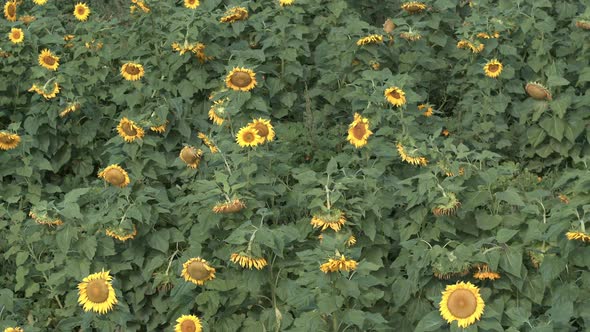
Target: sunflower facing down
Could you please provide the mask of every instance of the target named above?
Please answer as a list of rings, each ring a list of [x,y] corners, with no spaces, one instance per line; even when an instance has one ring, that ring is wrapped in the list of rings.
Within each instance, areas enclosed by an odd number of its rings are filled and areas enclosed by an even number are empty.
[[[491,78],[497,78],[501,73],[503,69],[503,65],[496,59],[492,59],[484,65],[483,70],[484,68],[485,75]]]
[[[232,23],[234,22],[248,19],[249,14],[247,9],[243,7],[234,7],[227,10],[224,15],[220,20],[221,23]]]
[[[459,327],[465,328],[475,323],[475,321],[480,319],[484,310],[485,304],[479,292],[479,288],[468,282],[459,282],[454,285],[447,285],[445,290],[442,294],[442,298],[439,307],[440,314],[449,324],[456,320]]]
[[[55,71],[58,69],[59,65],[59,57],[56,56],[52,54],[52,52],[48,49],[43,49],[38,58],[38,61],[39,65],[47,69]]]
[[[214,279],[216,270],[209,265],[207,261],[199,257],[195,258],[192,258],[185,262],[182,270],[181,275],[186,281],[191,282],[197,285],[203,285],[207,281]]]
[[[201,132],[199,132],[197,136],[202,140],[203,144],[205,144],[210,150],[212,154],[218,153],[219,151],[216,145],[212,142],[211,141],[207,135]]]
[[[426,9],[426,5],[425,4],[421,2],[412,1],[410,2],[406,2],[401,5],[401,9],[402,9],[411,14],[413,14],[421,12]]]
[[[273,141],[275,137],[275,132],[270,120],[266,120],[261,118],[255,119],[247,125],[251,128],[255,129],[260,137],[263,139],[262,143]]]
[[[87,4],[83,3],[77,3],[75,6],[74,13],[73,13],[76,18],[80,21],[86,21],[88,18],[90,14],[90,9]]]
[[[174,332],[202,332],[202,327],[200,319],[196,316],[192,315],[183,315],[176,320],[177,324],[175,325]]]
[[[50,227],[63,225],[63,221],[61,219],[57,218],[51,218],[46,214],[48,213],[43,213],[43,214],[32,211],[31,212],[30,210],[29,215],[37,224],[41,225],[52,226]]]
[[[586,20],[577,20],[575,23],[576,27],[586,30],[590,30],[590,21]]]
[[[226,86],[231,89],[235,91],[249,91],[253,89],[257,84],[254,72],[250,69],[239,67],[234,67],[230,73],[225,77]]]
[[[103,314],[113,309],[113,306],[117,304],[118,302],[116,295],[111,282],[112,278],[109,274],[110,271],[104,271],[88,275],[78,286],[78,295],[79,293],[78,303],[83,306],[84,312],[92,311]]]
[[[0,132],[0,149],[3,150],[8,150],[15,149],[19,144],[21,140],[20,136],[16,134],[11,134],[4,132]]]
[[[405,94],[403,90],[399,88],[394,86],[394,87],[387,88],[384,93],[384,95],[387,101],[393,105],[398,107],[404,105],[406,102]]]
[[[352,271],[356,270],[358,263],[357,261],[350,259],[346,259],[345,255],[340,255],[340,258],[336,259],[331,258],[325,263],[320,266],[320,270],[325,273],[341,271]]]
[[[31,23],[36,20],[36,18],[35,16],[25,15],[23,16],[22,16],[18,19],[21,21],[26,25],[30,24]]]
[[[425,166],[428,164],[428,160],[425,157],[419,156],[414,155],[415,151],[411,152],[406,151],[405,147],[400,143],[397,143],[397,147],[398,153],[399,153],[402,160],[403,161],[416,166]]]
[[[105,230],[105,234],[110,237],[114,238],[120,241],[124,242],[131,239],[135,238],[137,234],[137,229],[135,225],[133,225],[133,229],[130,233],[129,231],[120,226],[116,227],[110,227]]]
[[[22,43],[24,39],[24,33],[22,29],[18,28],[12,28],[8,35],[10,41],[14,44]]]
[[[113,185],[121,188],[125,187],[129,185],[130,181],[128,174],[125,170],[116,164],[112,164],[100,172],[98,173],[98,177],[103,179],[109,183]]]
[[[590,242],[590,235],[584,232],[580,231],[571,231],[566,233],[566,236],[568,240],[577,240],[585,243]]]
[[[421,39],[422,37],[422,36],[419,32],[410,30],[411,31],[405,31],[400,33],[400,38],[410,41],[417,41]]]
[[[184,6],[189,9],[195,9],[200,5],[200,1],[198,0],[184,0]]]
[[[536,100],[547,100],[551,101],[552,99],[552,95],[550,91],[545,86],[538,82],[528,82],[525,86],[525,90],[529,96]]]
[[[450,216],[455,214],[457,210],[461,205],[461,202],[457,199],[455,194],[451,192],[447,192],[445,195],[445,203],[441,203],[436,205],[432,210],[433,214],[438,217],[443,215]]]
[[[4,8],[4,15],[7,20],[12,22],[16,21],[17,17],[17,1],[15,0],[10,0],[5,3]]]
[[[125,80],[132,81],[136,81],[140,79],[144,76],[145,72],[143,67],[141,64],[130,62],[123,64],[120,70],[121,75],[123,76]]]
[[[212,208],[212,211],[217,214],[222,213],[234,213],[238,212],[242,210],[246,207],[246,204],[241,200],[237,198],[232,199],[234,200],[218,203]]]
[[[474,273],[473,277],[479,280],[483,280],[487,279],[494,280],[501,278],[500,274],[491,270],[487,264],[480,264],[476,266],[478,271]]]
[[[209,119],[215,124],[219,126],[220,126],[224,123],[225,108],[223,105],[225,101],[224,99],[220,99],[213,102],[213,104],[210,108],[208,114]]]
[[[357,40],[356,45],[359,46],[370,44],[379,44],[383,43],[383,36],[378,34],[374,34],[364,37],[361,38]]]
[[[315,228],[321,228],[321,232],[329,228],[333,229],[334,231],[338,232],[346,222],[346,217],[343,211],[337,209],[333,209],[326,213],[322,213],[314,214],[311,219],[310,224]]]
[[[155,126],[151,126],[150,129],[151,131],[159,133],[164,133],[166,131],[168,123],[168,121],[167,121],[163,124]]]
[[[179,155],[179,158],[189,167],[193,169],[199,168],[198,167],[201,161],[201,159],[203,155],[203,151],[192,146],[184,146]]]
[[[145,133],[143,129],[137,125],[134,121],[130,120],[125,117],[123,117],[120,121],[117,127],[118,134],[127,142],[132,142],[143,137]]]
[[[244,268],[250,269],[255,268],[259,270],[263,269],[267,264],[266,258],[260,257],[255,257],[250,255],[243,252],[238,253],[232,253],[230,259],[232,263],[238,264]]]
[[[368,139],[373,133],[369,128],[369,121],[367,118],[363,118],[359,113],[355,113],[353,122],[349,126],[347,140],[353,145],[357,148],[363,147],[368,143]]]
[[[72,102],[74,103],[69,103],[67,107],[59,114],[60,117],[64,117],[69,114],[77,111],[81,108],[81,104],[77,102]]]
[[[264,139],[259,135],[257,130],[249,126],[247,126],[240,129],[236,136],[236,142],[242,147],[255,147],[264,142]]]
[[[41,87],[40,87],[35,84],[27,91],[29,92],[35,92],[40,95],[41,95],[46,99],[50,99],[55,98],[60,91],[59,83],[55,82],[54,81],[53,87],[51,90],[47,90],[48,87],[46,85]]]

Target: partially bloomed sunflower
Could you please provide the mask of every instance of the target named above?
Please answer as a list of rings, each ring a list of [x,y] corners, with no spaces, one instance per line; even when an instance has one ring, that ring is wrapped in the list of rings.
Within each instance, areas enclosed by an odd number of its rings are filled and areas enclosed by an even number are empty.
[[[478,271],[474,273],[473,277],[476,279],[481,280],[489,279],[490,280],[495,280],[501,278],[500,274],[491,270],[487,264],[480,264],[476,266]]]
[[[113,185],[121,188],[125,187],[130,184],[130,180],[128,174],[125,170],[116,164],[112,164],[100,172],[98,173],[98,177],[103,179]]]
[[[105,234],[110,237],[114,238],[120,241],[124,242],[131,239],[135,238],[137,234],[137,229],[135,225],[132,225],[132,229],[129,233],[129,229],[125,229],[121,226],[113,227],[109,227],[105,230]]]
[[[320,270],[325,273],[341,271],[352,271],[356,270],[358,263],[357,261],[351,259],[347,259],[342,253],[339,258],[335,259],[331,258],[320,266]]]
[[[77,3],[75,6],[74,12],[74,16],[80,21],[86,21],[88,18],[90,14],[90,9],[86,3]]]
[[[59,66],[59,57],[56,56],[52,54],[52,52],[48,49],[43,49],[38,58],[39,65],[47,69],[52,70],[57,70]]]
[[[259,136],[262,137],[262,143],[273,141],[275,137],[275,132],[270,120],[260,118],[258,119],[254,119],[248,126],[256,130]]]
[[[195,169],[200,165],[201,159],[203,155],[203,151],[192,146],[184,146],[179,155],[179,157],[187,166],[188,167]]]
[[[321,232],[329,228],[333,229],[334,231],[338,232],[346,222],[346,217],[343,211],[337,209],[333,209],[325,213],[318,213],[313,215],[310,224],[315,228],[321,228]]]
[[[89,275],[78,285],[78,295],[79,293],[78,303],[83,306],[84,312],[92,311],[103,314],[113,309],[113,306],[117,304],[118,302],[116,295],[111,283],[112,278],[109,274],[110,271],[104,271],[103,271]]]
[[[16,21],[17,17],[17,1],[15,0],[10,0],[5,3],[4,8],[4,15],[7,20],[12,22]]]
[[[209,265],[207,261],[199,257],[189,259],[183,265],[181,275],[186,281],[191,282],[197,285],[203,285],[206,281],[214,280],[216,270]]]
[[[235,91],[249,91],[253,89],[257,84],[254,72],[250,69],[239,67],[234,67],[230,73],[225,77],[226,86],[231,89]]]
[[[281,6],[289,6],[293,4],[294,2],[294,0],[279,0],[280,7]]]
[[[200,320],[197,316],[191,315],[183,315],[176,320],[177,324],[175,326],[174,332],[202,332],[202,325]]]
[[[12,134],[5,132],[0,132],[0,149],[3,150],[8,150],[15,149],[19,144],[21,140],[20,136],[16,134]]]
[[[415,151],[410,152],[406,150],[404,146],[400,143],[397,143],[397,149],[402,161],[406,162],[410,164],[418,166],[418,165],[422,166],[426,166],[428,164],[428,160],[424,157],[415,155]]]
[[[232,199],[234,200],[217,203],[212,209],[213,212],[218,214],[221,213],[235,213],[240,211],[246,207],[246,204],[241,200],[237,198]]]
[[[424,3],[415,1],[410,1],[412,2],[405,2],[401,5],[401,9],[411,14],[413,14],[421,12],[426,9],[426,5]]]
[[[369,121],[367,118],[363,118],[359,113],[355,113],[353,122],[349,126],[347,140],[353,145],[357,148],[363,147],[368,143],[368,139],[373,133],[369,128]]]
[[[568,240],[577,240],[583,242],[590,242],[590,235],[582,231],[570,231],[566,233],[566,236]]]
[[[220,126],[224,123],[225,108],[223,105],[225,101],[224,99],[220,99],[213,102],[213,104],[210,108],[208,114],[210,120],[215,124]]]
[[[212,154],[218,153],[219,151],[217,147],[209,138],[205,133],[199,132],[198,134],[198,138],[200,138],[203,142],[210,150]]]
[[[248,19],[249,14],[247,9],[243,7],[234,7],[227,10],[224,15],[220,20],[221,23],[232,23],[234,22]]]
[[[421,104],[417,106],[418,110],[422,111],[424,108],[425,110],[423,113],[424,116],[427,117],[431,117],[433,114],[433,107],[429,104]]]
[[[373,35],[366,36],[361,38],[357,40],[356,45],[359,46],[370,44],[379,44],[383,43],[383,36],[378,34],[371,34]]]
[[[131,81],[135,81],[140,79],[144,76],[145,72],[143,67],[141,64],[130,62],[123,64],[120,70],[121,75],[123,76],[125,80]]]
[[[479,288],[469,282],[459,282],[454,285],[447,285],[445,290],[442,294],[442,298],[439,307],[440,314],[449,324],[456,320],[459,327],[465,328],[473,324],[481,318],[484,310],[485,304],[479,292]]]
[[[127,142],[132,142],[143,137],[145,133],[144,130],[133,121],[125,117],[123,117],[120,121],[117,127],[118,134]]]
[[[238,264],[244,268],[250,269],[255,268],[259,270],[263,269],[267,264],[266,258],[260,257],[256,257],[249,254],[242,252],[239,253],[232,253],[230,259],[232,263]]]
[[[60,117],[64,117],[69,114],[77,111],[81,108],[81,104],[77,102],[72,102],[74,103],[69,103],[65,109],[59,114]]]
[[[24,33],[22,29],[18,28],[11,28],[11,30],[8,35],[10,41],[15,44],[22,43],[24,40]]]
[[[403,90],[397,87],[393,86],[393,87],[388,88],[385,90],[384,95],[387,101],[393,105],[398,107],[404,105],[406,102],[405,94]]]
[[[257,130],[249,126],[241,128],[237,134],[236,138],[236,142],[242,147],[254,147],[264,142],[264,139],[259,135]]]
[[[501,74],[503,67],[502,63],[500,62],[496,59],[492,59],[484,65],[483,70],[484,68],[485,75],[491,78],[495,78],[499,76]]]
[[[62,220],[58,218],[50,218],[45,211],[45,213],[43,213],[37,212],[33,210],[29,212],[29,215],[37,224],[49,226],[59,226],[63,224]]]
[[[18,327],[8,327],[4,329],[4,332],[24,332],[24,330],[22,328]]]
[[[27,91],[31,92],[34,92],[38,94],[43,96],[46,99],[51,99],[56,97],[60,90],[60,85],[56,82],[55,82],[51,85],[47,86],[47,84],[41,87],[40,87],[35,84],[33,84],[31,88]]]

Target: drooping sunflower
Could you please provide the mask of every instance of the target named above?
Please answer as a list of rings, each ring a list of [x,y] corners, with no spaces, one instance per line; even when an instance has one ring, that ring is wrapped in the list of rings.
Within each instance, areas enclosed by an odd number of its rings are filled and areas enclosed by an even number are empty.
[[[384,95],[387,101],[393,105],[398,107],[404,105],[406,102],[405,94],[403,90],[397,87],[393,86],[393,87],[388,88],[385,90]]]
[[[21,140],[20,136],[16,134],[10,134],[4,131],[0,132],[0,149],[4,150],[8,150],[15,149],[19,144]]]
[[[179,157],[187,166],[188,167],[195,169],[200,165],[201,159],[203,155],[203,151],[192,146],[184,146],[179,155]]]
[[[373,35],[366,36],[361,38],[357,40],[356,45],[359,46],[370,44],[379,44],[383,43],[383,36],[378,34],[371,34]]]
[[[421,12],[426,9],[426,5],[424,3],[415,1],[410,1],[412,2],[405,2],[401,5],[401,9],[411,14],[413,14]]]
[[[10,41],[15,44],[22,43],[24,39],[24,33],[22,29],[18,28],[12,28],[8,35]]]
[[[134,5],[130,6],[130,10],[131,14],[138,8],[142,10],[144,13],[148,13],[152,10],[144,3],[146,2],[139,0],[131,0]]]
[[[481,280],[489,279],[490,280],[495,280],[501,278],[501,275],[498,273],[490,270],[489,266],[486,264],[480,264],[476,266],[478,271],[474,273],[473,277],[476,279]]]
[[[78,285],[78,295],[79,293],[78,303],[83,306],[84,312],[92,311],[103,314],[113,309],[113,306],[118,303],[115,292],[112,286],[112,276],[108,275],[110,271],[104,271],[103,271],[89,275]]]
[[[218,214],[221,213],[235,213],[240,211],[246,207],[246,204],[241,200],[237,198],[232,199],[234,200],[223,202],[217,203],[212,209],[213,212]]]
[[[485,304],[479,292],[479,288],[469,282],[459,282],[454,285],[447,285],[445,290],[442,294],[442,298],[439,307],[440,314],[449,324],[456,320],[459,327],[465,328],[473,324],[480,319],[484,311]]]
[[[88,18],[90,14],[90,9],[86,3],[77,3],[75,6],[74,13],[73,13],[76,18],[80,21],[86,21]]]
[[[485,46],[484,44],[478,41],[475,43],[472,42],[467,40],[460,40],[457,44],[456,48],[463,49],[469,49],[472,53],[476,54],[479,53],[484,50]]]
[[[4,329],[4,332],[24,332],[24,330],[22,328],[18,327],[8,327]]]
[[[417,41],[421,39],[422,37],[422,36],[419,32],[411,30],[409,31],[405,31],[400,33],[400,38],[410,41]]]
[[[335,259],[331,258],[326,262],[320,265],[320,270],[325,273],[341,271],[353,271],[357,269],[358,263],[357,261],[351,259],[347,259],[342,253],[339,258]]]
[[[31,23],[36,20],[36,17],[34,16],[29,15],[25,15],[23,16],[22,16],[18,19],[21,21],[26,25],[30,24]]]
[[[117,127],[118,134],[127,142],[132,142],[137,139],[141,139],[145,134],[144,130],[133,121],[125,117],[123,117],[120,121]]]
[[[427,117],[431,117],[433,114],[433,107],[429,104],[421,104],[417,106],[418,110],[423,111],[421,110],[426,109],[423,113],[424,116]]]
[[[212,154],[218,153],[219,151],[216,145],[212,142],[211,141],[207,135],[201,132],[198,133],[198,138],[200,138],[203,142],[210,150]]]
[[[56,97],[60,90],[59,84],[55,81],[51,90],[47,90],[47,84],[41,87],[40,87],[35,84],[33,84],[31,88],[27,91],[30,92],[34,92],[38,94],[43,96],[46,99],[51,99]]]
[[[45,211],[45,213],[40,213],[33,210],[29,212],[29,215],[37,224],[49,226],[59,226],[63,224],[62,220],[58,218],[50,218]]]
[[[48,49],[43,49],[38,58],[39,65],[47,69],[56,71],[58,69],[59,65],[59,57],[56,56],[52,54],[52,52]]]
[[[373,133],[369,128],[369,121],[367,118],[363,118],[359,113],[355,113],[353,122],[349,126],[347,140],[353,145],[357,148],[363,147],[368,143],[368,139]]]
[[[151,131],[159,133],[164,133],[166,131],[168,122],[167,120],[166,122],[160,125],[155,126],[151,126],[150,129]]]
[[[262,143],[273,141],[275,137],[275,132],[270,120],[266,120],[261,118],[257,119],[254,119],[250,124],[249,122],[248,126],[256,130],[259,136],[263,139]]]
[[[448,259],[438,260],[432,264],[433,276],[441,280],[447,280],[451,278],[463,277],[469,274],[471,268],[471,264],[467,262],[462,262],[456,259],[452,261]]]
[[[577,27],[586,30],[590,30],[590,21],[586,20],[577,20],[575,24],[576,26]]]
[[[249,91],[253,89],[257,84],[254,72],[250,69],[245,68],[241,67],[234,67],[230,73],[225,77],[226,86],[231,89],[235,91]]]
[[[199,257],[189,259],[189,260],[184,263],[181,275],[186,281],[191,282],[197,285],[203,285],[207,281],[214,279],[216,270],[209,265],[207,261]]]
[[[491,78],[495,78],[499,76],[502,72],[503,66],[497,59],[492,59],[484,65],[483,70],[484,68],[485,75]]]
[[[321,228],[321,232],[329,228],[333,229],[334,231],[338,232],[346,222],[346,217],[344,212],[338,209],[332,209],[325,213],[318,213],[313,215],[310,224],[315,228]]]
[[[397,149],[402,161],[406,162],[410,164],[418,166],[418,165],[422,166],[426,166],[428,164],[428,160],[424,157],[415,155],[415,151],[409,152],[405,149],[405,148],[401,143],[397,143]]]
[[[195,9],[200,5],[200,1],[198,0],[184,0],[184,6],[189,9]]]
[[[177,324],[175,326],[174,332],[202,332],[202,325],[200,320],[197,316],[191,315],[183,315],[176,320]]]
[[[256,257],[246,253],[241,252],[239,253],[232,253],[230,259],[232,263],[238,264],[244,268],[250,269],[255,268],[259,270],[263,269],[267,264],[267,260],[262,257]]]
[[[48,0],[33,0],[34,3],[38,5],[42,5],[46,4]]]
[[[354,246],[357,242],[357,240],[355,236],[354,235],[350,235],[348,239],[346,241],[346,245],[349,247]]]
[[[590,242],[590,235],[585,232],[581,231],[570,231],[566,233],[566,236],[568,240],[577,240],[583,242]]]
[[[109,227],[105,230],[105,234],[110,237],[114,238],[120,241],[124,242],[131,239],[135,238],[137,234],[137,229],[135,225],[132,225],[133,230],[130,233],[128,229],[125,229],[121,226],[113,227]]]
[[[234,22],[248,19],[249,14],[247,9],[243,7],[234,7],[227,10],[224,15],[220,20],[221,23],[232,23]]]
[[[257,130],[249,126],[241,128],[237,134],[236,138],[236,142],[242,147],[254,147],[264,142],[264,139],[259,135]]]
[[[528,82],[525,86],[525,90],[530,97],[537,100],[547,100],[551,101],[552,99],[552,95],[550,91],[545,86],[538,82]]]
[[[383,26],[383,30],[388,34],[391,34],[396,27],[396,26],[393,22],[391,18],[389,18],[384,22]]]
[[[116,164],[112,164],[105,168],[105,169],[98,173],[98,177],[103,179],[112,185],[117,186],[121,188],[125,187],[130,184],[130,180],[128,174],[125,170]]]
[[[17,17],[17,1],[15,0],[10,0],[5,3],[4,8],[4,15],[7,20],[12,22],[16,21]]]
[[[69,103],[67,107],[59,114],[60,117],[64,117],[69,114],[77,111],[81,108],[81,104],[77,102],[72,102],[74,103]]]
[[[220,99],[213,102],[213,104],[210,108],[208,114],[209,119],[215,124],[219,126],[220,126],[224,123],[225,108],[223,105],[225,101],[224,99]]]
[[[121,75],[123,76],[125,80],[131,81],[135,81],[140,79],[144,76],[145,72],[143,67],[141,64],[130,62],[123,64],[120,70]]]
[[[280,6],[284,7],[285,6],[291,6],[294,2],[294,0],[279,0],[279,2]]]
[[[447,216],[454,215],[459,207],[461,206],[461,202],[457,198],[455,194],[451,192],[446,192],[444,198],[445,202],[437,204],[432,210],[433,214],[438,217],[445,215]]]

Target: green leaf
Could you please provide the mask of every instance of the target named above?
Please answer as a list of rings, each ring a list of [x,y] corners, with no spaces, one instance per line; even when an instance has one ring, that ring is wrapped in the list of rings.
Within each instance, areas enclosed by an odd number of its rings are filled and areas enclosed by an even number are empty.
[[[432,311],[425,315],[419,322],[416,326],[414,332],[419,332],[438,331],[445,322],[438,311]]]
[[[495,194],[498,200],[506,202],[511,205],[521,206],[525,206],[524,202],[518,194],[513,188],[508,188],[507,190],[503,192],[499,192]]]
[[[566,122],[562,119],[555,117],[550,118],[546,117],[548,118],[543,119],[539,124],[550,136],[561,142],[562,138],[563,138],[564,132],[566,126]]]
[[[499,243],[505,243],[507,242],[519,232],[519,230],[503,229],[505,228],[501,229],[497,232],[496,239]]]
[[[521,277],[522,257],[522,252],[520,248],[507,247],[509,248],[500,256],[500,261],[499,266],[505,271],[517,277]]]
[[[150,247],[160,251],[164,253],[167,253],[169,246],[169,241],[170,235],[168,230],[166,229],[161,229],[161,230],[154,232],[153,232],[148,236],[147,241],[147,242]]]
[[[486,230],[490,230],[494,228],[500,224],[502,220],[502,217],[498,215],[489,215],[484,213],[480,213],[476,215],[476,224],[479,229]]]

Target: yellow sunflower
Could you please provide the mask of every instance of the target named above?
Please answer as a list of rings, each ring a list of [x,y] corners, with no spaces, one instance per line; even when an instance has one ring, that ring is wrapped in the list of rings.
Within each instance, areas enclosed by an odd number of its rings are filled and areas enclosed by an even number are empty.
[[[47,84],[41,87],[40,87],[35,84],[27,91],[31,92],[35,92],[40,95],[41,95],[46,99],[51,99],[56,97],[60,90],[59,84],[56,82],[54,82],[52,90],[48,90]]]
[[[134,5],[130,6],[130,11],[132,14],[135,10],[137,8],[141,9],[144,13],[148,13],[152,10],[144,3],[146,2],[139,0],[131,0]]]
[[[167,120],[165,123],[157,126],[151,126],[150,129],[151,131],[159,133],[164,133],[166,131],[168,122]]]
[[[237,134],[236,139],[237,143],[242,147],[254,147],[264,142],[264,139],[259,135],[257,130],[249,126],[241,128]]]
[[[571,231],[566,233],[566,236],[568,240],[577,240],[583,242],[590,242],[590,235],[584,232],[580,231]]]
[[[416,41],[421,39],[422,37],[422,36],[419,32],[415,31],[405,31],[400,33],[400,38],[410,41]]]
[[[349,126],[347,140],[353,145],[357,148],[363,147],[368,143],[368,139],[373,133],[369,128],[369,119],[361,117],[361,115],[355,112],[354,116],[354,120]]]
[[[56,56],[52,54],[52,52],[48,49],[43,49],[38,58],[39,65],[47,69],[56,71],[59,66],[59,57]]]
[[[420,165],[421,166],[425,166],[428,164],[428,160],[425,157],[419,156],[414,155],[415,151],[411,152],[406,151],[405,147],[400,143],[397,143],[397,149],[399,154],[403,161],[416,166]]]
[[[495,78],[499,76],[502,72],[503,66],[497,59],[492,59],[484,65],[483,70],[484,68],[485,75],[491,78]]]
[[[459,327],[465,328],[475,323],[475,321],[480,319],[484,310],[485,304],[479,292],[479,288],[469,282],[459,282],[454,285],[447,285],[445,290],[442,294],[442,298],[439,307],[440,314],[449,324],[456,320]]]
[[[226,100],[220,99],[222,100],[217,100],[213,102],[213,104],[209,110],[208,115],[210,120],[215,124],[220,126],[223,124],[224,120],[225,108],[223,105],[225,101]]]
[[[356,45],[359,46],[370,44],[379,44],[383,43],[383,36],[378,34],[374,34],[364,37],[361,38],[357,40]]]
[[[225,81],[227,87],[235,91],[249,91],[253,89],[257,84],[254,72],[250,69],[239,67],[234,67],[230,73],[226,77]]]
[[[247,125],[251,128],[255,129],[260,137],[262,137],[262,143],[273,141],[275,137],[275,132],[270,120],[266,120],[261,118],[257,119],[254,119],[253,122],[252,122]]]
[[[294,0],[279,0],[280,7],[281,6],[289,6],[293,4],[294,2]]]
[[[111,283],[112,278],[109,274],[110,271],[104,271],[88,275],[78,286],[79,294],[78,303],[83,306],[84,312],[92,311],[103,314],[113,309],[113,306],[117,304],[118,302],[116,295]]]
[[[21,21],[26,25],[27,25],[36,20],[36,18],[35,16],[25,15],[23,16],[22,16],[18,19]]]
[[[38,5],[42,5],[46,4],[48,0],[33,0],[34,3]]]
[[[350,235],[348,239],[346,241],[346,245],[349,247],[354,246],[357,242],[357,240],[355,236],[354,235]]]
[[[5,3],[4,8],[4,15],[7,20],[12,22],[16,21],[17,17],[17,1],[15,0],[10,0]]]
[[[352,271],[356,270],[358,263],[357,261],[350,259],[346,259],[345,255],[340,255],[340,258],[335,259],[331,258],[320,266],[320,270],[325,273],[341,271]]]
[[[49,226],[58,226],[63,224],[62,220],[58,218],[51,218],[46,214],[48,213],[43,213],[43,214],[32,211],[31,212],[30,210],[29,215],[37,224]]]
[[[334,231],[338,232],[346,222],[346,217],[343,211],[337,209],[333,209],[326,213],[322,213],[314,214],[311,219],[310,224],[315,228],[321,228],[321,232],[329,228],[333,229]]]
[[[461,206],[461,202],[457,198],[455,194],[451,192],[446,192],[444,198],[445,198],[445,202],[436,205],[432,210],[433,214],[438,217],[440,216],[447,215],[447,216],[454,215],[459,207]]]
[[[218,153],[219,151],[217,147],[214,143],[212,143],[208,136],[205,134],[201,132],[198,133],[198,138],[200,138],[203,142],[210,150],[212,154]]]
[[[85,21],[87,20],[89,16],[91,11],[87,4],[83,3],[77,3],[75,6],[74,13],[73,13],[76,18],[80,21]]]
[[[195,258],[192,258],[184,263],[181,275],[186,281],[191,282],[197,285],[203,285],[207,281],[214,279],[216,270],[209,265],[207,261],[199,257]]]
[[[541,83],[537,82],[528,82],[525,87],[525,90],[530,97],[537,100],[547,100],[551,101],[552,99],[552,95],[550,91],[544,86]]]
[[[8,327],[4,329],[4,332],[24,332],[24,330],[22,328],[18,327]]]
[[[243,252],[238,253],[232,253],[230,259],[232,263],[238,264],[244,268],[252,269],[253,267],[259,270],[263,269],[267,264],[266,258],[260,257],[255,257],[250,255]]]
[[[227,10],[224,15],[220,20],[221,23],[232,23],[234,22],[248,19],[249,14],[247,9],[243,7],[234,7]]]
[[[193,169],[197,169],[199,165],[203,154],[202,150],[196,148],[192,146],[184,146],[179,155],[179,158],[189,167]]]
[[[120,241],[124,242],[131,239],[135,238],[137,234],[137,229],[135,225],[133,225],[133,230],[130,232],[126,229],[120,226],[116,227],[109,227],[105,230],[105,234],[110,237],[114,238]]]
[[[145,72],[143,67],[141,64],[130,62],[123,64],[120,70],[121,75],[123,76],[125,80],[131,81],[135,81],[140,79],[144,76]]]
[[[404,105],[406,102],[405,94],[403,90],[399,88],[394,86],[394,87],[387,88],[384,93],[384,95],[387,101],[393,105],[398,107]]]
[[[8,35],[9,38],[11,42],[15,44],[22,43],[24,39],[24,33],[22,29],[18,28],[12,28]]]
[[[198,0],[184,0],[184,6],[189,9],[195,9],[200,5],[200,1]]]
[[[100,172],[98,173],[98,177],[103,179],[113,185],[121,188],[125,187],[130,184],[130,180],[128,174],[125,170],[116,164],[112,164]]]
[[[217,214],[224,213],[235,213],[240,211],[246,207],[246,204],[241,200],[237,198],[232,199],[234,200],[223,202],[217,203],[212,209],[213,212]]]
[[[177,319],[174,332],[202,332],[202,327],[200,319],[196,316],[192,315],[183,315]]]
[[[479,280],[483,280],[487,279],[494,280],[501,278],[501,275],[498,273],[490,270],[489,266],[486,264],[479,264],[481,265],[477,265],[477,267],[478,271],[474,273],[473,277]]]
[[[424,116],[427,117],[431,117],[433,114],[433,107],[429,104],[421,104],[417,106],[418,110],[423,111],[421,110],[426,109],[423,113]]]
[[[21,140],[20,136],[16,134],[11,134],[4,132],[0,132],[0,149],[3,150],[8,150],[15,149],[19,144]]]
[[[426,5],[424,3],[415,1],[410,1],[412,2],[406,2],[401,5],[401,9],[402,9],[411,14],[413,14],[421,12],[426,9]]]
[[[139,127],[134,121],[130,120],[125,117],[123,117],[117,127],[118,134],[127,142],[132,142],[137,139],[141,139],[145,134],[143,128]]]

